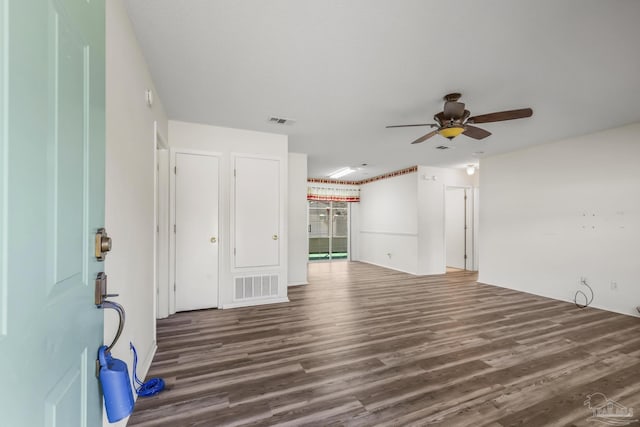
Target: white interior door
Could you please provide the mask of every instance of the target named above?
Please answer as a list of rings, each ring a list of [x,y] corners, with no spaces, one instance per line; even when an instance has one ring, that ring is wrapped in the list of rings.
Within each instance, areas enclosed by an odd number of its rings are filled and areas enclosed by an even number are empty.
[[[280,262],[279,256],[280,220],[280,160],[273,159],[242,157],[237,157],[235,161],[235,192],[234,221],[235,267],[255,267],[278,266]]]
[[[175,287],[176,311],[182,311],[218,307],[218,246],[219,162],[216,156],[176,153],[175,193],[175,240],[176,244],[175,263],[176,286]]]
[[[445,195],[445,222],[446,244],[446,266],[456,268],[465,269],[466,235],[465,206],[466,204],[464,188],[447,188]]]

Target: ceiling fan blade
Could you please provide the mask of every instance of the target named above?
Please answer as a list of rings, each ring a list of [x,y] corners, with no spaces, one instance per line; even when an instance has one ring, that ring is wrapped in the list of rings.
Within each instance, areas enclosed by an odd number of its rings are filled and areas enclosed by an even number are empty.
[[[444,112],[439,112],[433,117],[436,122],[441,126],[443,126],[446,120],[444,116]]]
[[[447,101],[444,105],[444,109],[443,113],[445,119],[458,119],[462,117],[464,113],[465,109],[465,104],[459,102]]]
[[[416,144],[421,143],[432,137],[437,134],[438,130],[434,130],[419,138],[412,142],[411,144]]]
[[[393,125],[387,126],[384,128],[392,128],[411,127],[426,126],[437,127],[437,125],[435,124],[430,123],[428,124],[418,124],[400,125]]]
[[[491,133],[481,128],[469,125],[465,125],[465,130],[462,134],[467,136],[478,140],[483,139],[491,135]]]
[[[523,108],[525,109],[511,110],[491,113],[470,117],[467,122],[476,124],[511,120],[516,119],[531,117],[533,113],[532,108]]]

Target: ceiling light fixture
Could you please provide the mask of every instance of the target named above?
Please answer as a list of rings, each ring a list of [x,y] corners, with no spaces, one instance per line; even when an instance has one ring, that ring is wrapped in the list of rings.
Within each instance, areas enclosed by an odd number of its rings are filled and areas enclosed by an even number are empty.
[[[466,167],[466,171],[469,176],[474,175],[476,169],[475,165],[469,165]]]
[[[451,125],[453,126],[441,128],[438,132],[440,135],[451,140],[456,137],[458,136],[465,131],[464,127],[456,125]]]
[[[329,175],[329,178],[333,179],[337,179],[343,177],[356,171],[356,170],[349,167],[345,167],[338,170],[337,170]]]

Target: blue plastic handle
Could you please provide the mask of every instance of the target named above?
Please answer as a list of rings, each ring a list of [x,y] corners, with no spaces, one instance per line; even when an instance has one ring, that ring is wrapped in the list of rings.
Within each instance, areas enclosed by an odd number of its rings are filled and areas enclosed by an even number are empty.
[[[102,368],[106,368],[107,366],[107,358],[106,351],[108,347],[104,345],[99,348],[98,357],[99,363]]]

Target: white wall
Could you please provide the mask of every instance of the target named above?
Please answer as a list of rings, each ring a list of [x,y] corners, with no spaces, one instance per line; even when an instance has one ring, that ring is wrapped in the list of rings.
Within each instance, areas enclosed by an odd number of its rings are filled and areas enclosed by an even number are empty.
[[[482,202],[480,208],[480,252],[482,258],[479,281],[567,301],[573,300],[576,290],[585,288],[578,285],[580,277],[585,277],[595,292],[593,306],[621,313],[637,315],[635,307],[640,304],[638,245],[640,238],[640,166],[640,123],[628,126],[539,146],[525,150],[485,159],[481,163]],[[617,283],[617,290],[612,290],[611,282]]]
[[[450,186],[472,188],[477,187],[477,177],[467,175],[463,169],[438,168],[419,166],[417,172],[372,182],[361,186],[361,200],[359,208],[359,235],[358,249],[354,251],[359,255],[358,260],[418,275],[441,274],[446,273],[445,238],[445,189]]]
[[[360,228],[361,230],[360,221],[360,202],[356,203],[349,203],[349,214],[350,218],[349,225],[349,236],[350,240],[349,255],[349,260],[354,261],[360,261]]]
[[[231,220],[230,216],[233,154],[248,154],[275,157],[281,159],[281,212],[283,212],[280,236],[280,250],[281,260],[280,279],[286,286],[281,286],[278,297],[281,301],[286,301],[286,288],[288,272],[287,246],[288,238],[287,227],[288,205],[287,195],[288,187],[288,136],[282,135],[176,121],[169,121],[169,143],[172,153],[183,150],[209,153],[220,156],[220,208],[219,227],[220,262],[219,301],[222,308],[234,307],[231,259]],[[174,272],[172,267],[170,274],[173,278]],[[174,300],[170,293],[170,301]]]
[[[361,185],[359,213],[359,260],[365,262],[414,274],[417,274],[417,240],[418,228],[417,181],[415,172]]]
[[[307,226],[308,222],[307,185],[307,155],[298,153],[289,153],[289,163],[288,198],[289,202],[288,223],[288,282],[289,286],[307,284],[308,247],[308,235]]]
[[[167,137],[167,119],[159,98],[156,93],[154,107],[149,109],[145,102],[145,91],[154,87],[144,59],[140,51],[122,0],[111,0],[106,2],[106,205],[105,222],[107,231],[113,239],[113,251],[106,256],[105,269],[108,276],[109,293],[120,294],[113,300],[122,304],[126,311],[126,324],[122,336],[113,350],[114,357],[124,360],[132,370],[132,356],[129,346],[130,340],[136,346],[139,356],[138,376],[142,377],[146,374],[156,348],[155,335],[154,290],[154,249],[153,245],[154,227],[154,120],[159,124],[159,133]],[[111,310],[105,313],[105,342],[110,342],[117,328],[117,315]],[[113,425],[126,425],[122,422]]]

